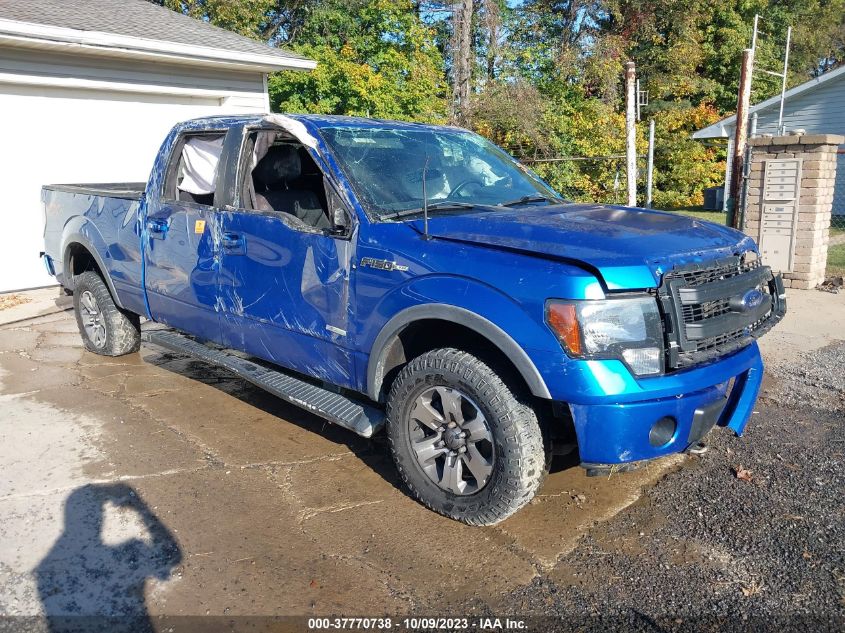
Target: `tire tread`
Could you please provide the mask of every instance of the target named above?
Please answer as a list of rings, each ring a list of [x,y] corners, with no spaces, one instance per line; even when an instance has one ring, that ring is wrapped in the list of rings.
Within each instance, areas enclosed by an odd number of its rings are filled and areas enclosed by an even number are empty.
[[[138,351],[140,347],[140,319],[137,315],[120,309],[115,303],[105,283],[99,274],[93,271],[86,271],[76,277],[74,285],[74,306],[77,323],[84,345],[89,351],[106,356],[120,356]],[[94,296],[106,322],[106,345],[100,349],[96,348],[87,336],[82,323],[79,304],[81,295],[86,290],[90,291]]]
[[[390,448],[400,476],[412,495],[428,508],[455,520],[471,525],[492,525],[500,522],[520,509],[532,499],[541,485],[546,473],[546,458],[542,433],[534,409],[520,399],[492,368],[468,352],[452,348],[441,348],[426,353],[412,360],[399,372],[391,387],[387,401],[387,428]],[[429,383],[431,376],[444,372],[458,376],[470,386],[501,427],[502,441],[497,443],[497,460],[504,460],[505,467],[501,477],[491,479],[486,486],[495,486],[488,503],[478,503],[474,495],[443,503],[443,499],[431,499],[414,480],[421,474],[407,466],[403,461],[414,458],[403,454],[399,425],[405,424],[401,412],[404,404],[413,393]]]

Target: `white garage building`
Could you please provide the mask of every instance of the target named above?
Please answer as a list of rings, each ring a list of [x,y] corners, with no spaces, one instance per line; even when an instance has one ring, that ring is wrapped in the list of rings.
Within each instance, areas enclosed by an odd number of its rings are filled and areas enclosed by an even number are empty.
[[[269,72],[288,69],[311,70],[314,62],[198,21],[143,0],[1,0],[0,5],[0,116],[2,120],[0,151],[0,292],[54,284],[37,256],[42,249],[43,215],[40,205],[40,186],[47,183],[146,181],[159,145],[173,124],[184,119],[215,114],[269,111],[266,79]]]

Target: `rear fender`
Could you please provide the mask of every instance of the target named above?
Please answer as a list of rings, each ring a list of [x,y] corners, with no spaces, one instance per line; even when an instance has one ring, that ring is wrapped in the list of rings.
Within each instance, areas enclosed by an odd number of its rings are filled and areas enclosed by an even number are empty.
[[[71,260],[72,245],[78,244],[87,250],[96,263],[113,299],[118,307],[123,308],[119,297],[115,289],[106,261],[108,252],[104,241],[100,233],[94,224],[86,218],[81,216],[75,216],[65,225],[62,236],[62,270],[59,275],[59,279],[64,287],[73,290],[75,281],[72,273]],[[102,253],[106,254],[105,259]]]

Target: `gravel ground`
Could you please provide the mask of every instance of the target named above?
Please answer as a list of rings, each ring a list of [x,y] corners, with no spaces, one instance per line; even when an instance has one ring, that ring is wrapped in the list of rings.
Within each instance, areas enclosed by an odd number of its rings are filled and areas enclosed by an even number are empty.
[[[845,630],[845,367],[845,343],[803,356],[798,365],[771,367],[757,410],[742,440],[722,431],[710,434],[710,452],[668,475],[633,507],[587,536],[576,550],[531,584],[511,594],[509,602],[513,613],[555,616],[556,622],[539,620],[537,628],[591,630],[614,629],[652,631],[697,630]]]

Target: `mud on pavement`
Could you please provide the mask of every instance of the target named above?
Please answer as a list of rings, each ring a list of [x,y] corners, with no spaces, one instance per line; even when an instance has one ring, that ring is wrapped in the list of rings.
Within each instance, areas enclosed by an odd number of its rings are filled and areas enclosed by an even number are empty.
[[[842,617],[844,606],[842,388],[825,377],[844,375],[845,347],[828,348],[774,373],[744,441],[719,433],[705,458],[675,457],[640,471],[610,478],[586,478],[581,469],[558,462],[532,505],[491,529],[467,527],[426,510],[402,492],[383,440],[367,441],[284,403],[238,379],[190,359],[144,346],[140,353],[111,360],[83,351],[72,316],[59,313],[0,330],[0,615],[107,613],[136,623],[163,615],[425,615],[516,614],[541,617],[533,624],[553,631],[565,625],[650,630],[675,629],[723,615],[740,628],[766,615]],[[750,482],[736,478],[738,465],[752,472]],[[832,385],[820,399],[814,381]]]
[[[504,609],[503,596],[551,571],[593,524],[613,516],[683,458],[675,458],[613,480],[585,477],[581,469],[559,464],[531,506],[494,528],[470,528],[427,511],[403,492],[383,440],[367,441],[286,404],[234,377],[191,359],[144,346],[140,353],[109,360],[84,351],[71,314],[59,314],[0,329],[0,439],[4,448],[0,462],[0,614],[87,613],[98,607],[110,612],[178,615],[439,614],[454,609]]]

